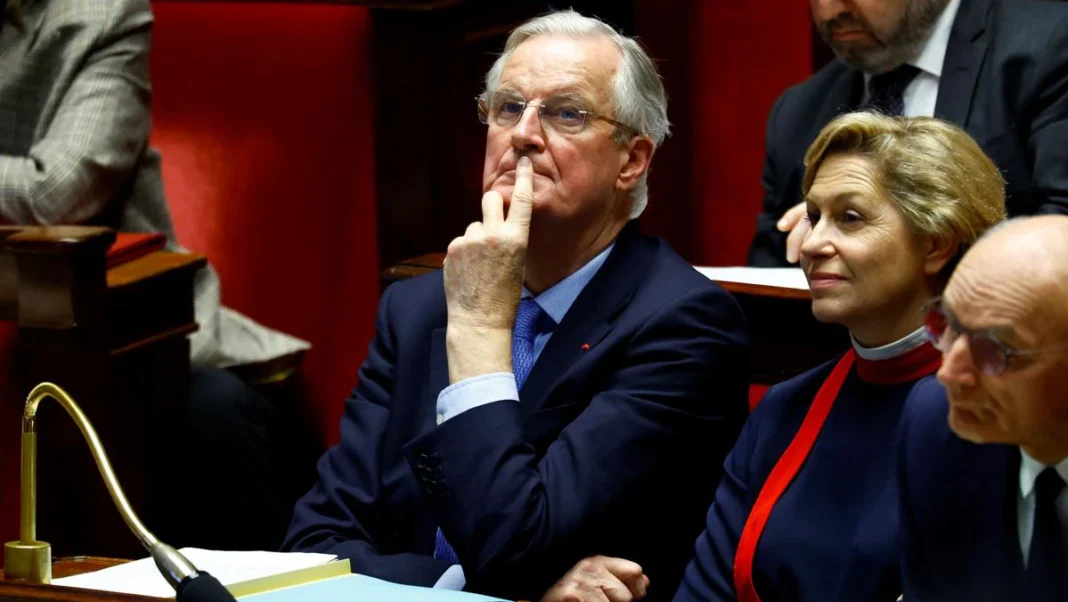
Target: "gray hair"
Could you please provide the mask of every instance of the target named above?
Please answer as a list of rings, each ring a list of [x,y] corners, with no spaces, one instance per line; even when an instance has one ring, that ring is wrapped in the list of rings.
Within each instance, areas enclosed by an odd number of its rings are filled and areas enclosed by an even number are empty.
[[[515,48],[528,39],[541,35],[560,35],[578,38],[605,36],[619,48],[623,57],[620,68],[614,77],[614,91],[615,119],[636,129],[653,141],[657,148],[669,134],[670,125],[667,114],[667,95],[653,61],[635,39],[624,36],[607,24],[595,18],[586,17],[573,10],[565,10],[537,17],[519,26],[508,37],[504,51],[491,68],[485,78],[488,92],[499,87],[504,65]],[[643,212],[648,202],[647,170],[631,193],[631,219],[636,218]],[[618,143],[624,143],[630,135],[617,128],[615,136]]]

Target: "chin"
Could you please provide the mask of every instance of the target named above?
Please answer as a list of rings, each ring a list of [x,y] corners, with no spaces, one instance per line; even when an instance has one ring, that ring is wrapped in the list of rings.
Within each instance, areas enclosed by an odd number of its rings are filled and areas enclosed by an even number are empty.
[[[831,299],[823,299],[815,298],[812,304],[812,314],[819,322],[833,324],[843,324],[850,312],[846,308],[842,307],[841,303]]]
[[[966,408],[950,406],[948,417],[948,425],[951,431],[960,438],[975,444],[995,443],[1000,441],[996,420],[993,416],[983,415],[987,413]]]

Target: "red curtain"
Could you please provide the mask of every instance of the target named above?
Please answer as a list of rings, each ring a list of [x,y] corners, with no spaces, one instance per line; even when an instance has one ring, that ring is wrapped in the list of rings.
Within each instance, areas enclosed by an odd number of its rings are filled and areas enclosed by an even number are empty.
[[[154,143],[163,153],[165,186],[181,244],[206,255],[221,275],[223,303],[267,325],[309,340],[314,346],[305,361],[308,410],[329,443],[337,440],[343,399],[353,384],[372,334],[379,291],[371,97],[370,21],[368,9],[350,5],[300,3],[155,1],[156,25],[152,58]]]
[[[674,133],[657,154],[650,179],[651,192],[650,205],[644,220],[646,228],[666,238],[685,258],[698,265],[743,265],[762,200],[761,178],[766,118],[776,98],[790,85],[806,79],[811,71],[811,36],[808,4],[797,0],[771,0],[763,2],[728,2],[720,0],[681,0],[672,3],[638,0],[636,7],[637,32],[657,60],[669,95],[669,111]]]

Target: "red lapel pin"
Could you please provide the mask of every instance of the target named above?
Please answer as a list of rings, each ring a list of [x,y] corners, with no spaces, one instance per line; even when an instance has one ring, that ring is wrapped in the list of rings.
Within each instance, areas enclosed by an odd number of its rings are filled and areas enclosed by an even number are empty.
[[[581,346],[581,350],[585,351],[590,349],[590,344],[586,343],[583,343]]]

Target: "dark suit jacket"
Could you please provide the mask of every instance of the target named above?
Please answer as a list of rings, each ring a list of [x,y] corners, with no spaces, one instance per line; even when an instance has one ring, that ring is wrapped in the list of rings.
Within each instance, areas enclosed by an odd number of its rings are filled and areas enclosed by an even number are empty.
[[[1009,214],[1068,213],[1068,89],[1068,3],[1036,0],[962,0],[949,40],[934,115],[962,126],[974,137],[1002,171],[1007,181],[1007,206]],[[821,129],[835,117],[858,107],[863,93],[863,73],[835,60],[804,82],[788,89],[776,102],[767,120],[766,153],[762,183],[766,194],[747,262],[754,266],[785,266],[785,235],[774,227],[785,211],[800,202],[804,154]]]
[[[972,444],[957,437],[947,426],[948,404],[943,387],[932,377],[915,387],[907,402],[902,419],[898,455],[898,481],[903,548],[903,574],[906,600],[921,602],[1001,602],[1021,599],[1022,559],[1019,543],[1017,511],[1020,454],[1016,446]]]
[[[676,588],[720,476],[722,463],[746,416],[748,340],[742,314],[730,295],[699,274],[661,240],[641,236],[633,223],[622,232],[604,265],[575,301],[536,362],[518,400],[504,399],[469,410],[436,427],[436,396],[449,383],[445,345],[446,307],[440,272],[390,286],[381,300],[376,335],[341,424],[341,442],[319,460],[319,483],[297,504],[284,549],[335,553],[352,560],[354,571],[400,582],[431,586],[447,566],[432,557],[435,529],[440,526],[462,561],[469,589],[513,599],[535,599],[577,561],[593,553],[620,556],[640,562],[651,580],[650,596],[668,597]]]

